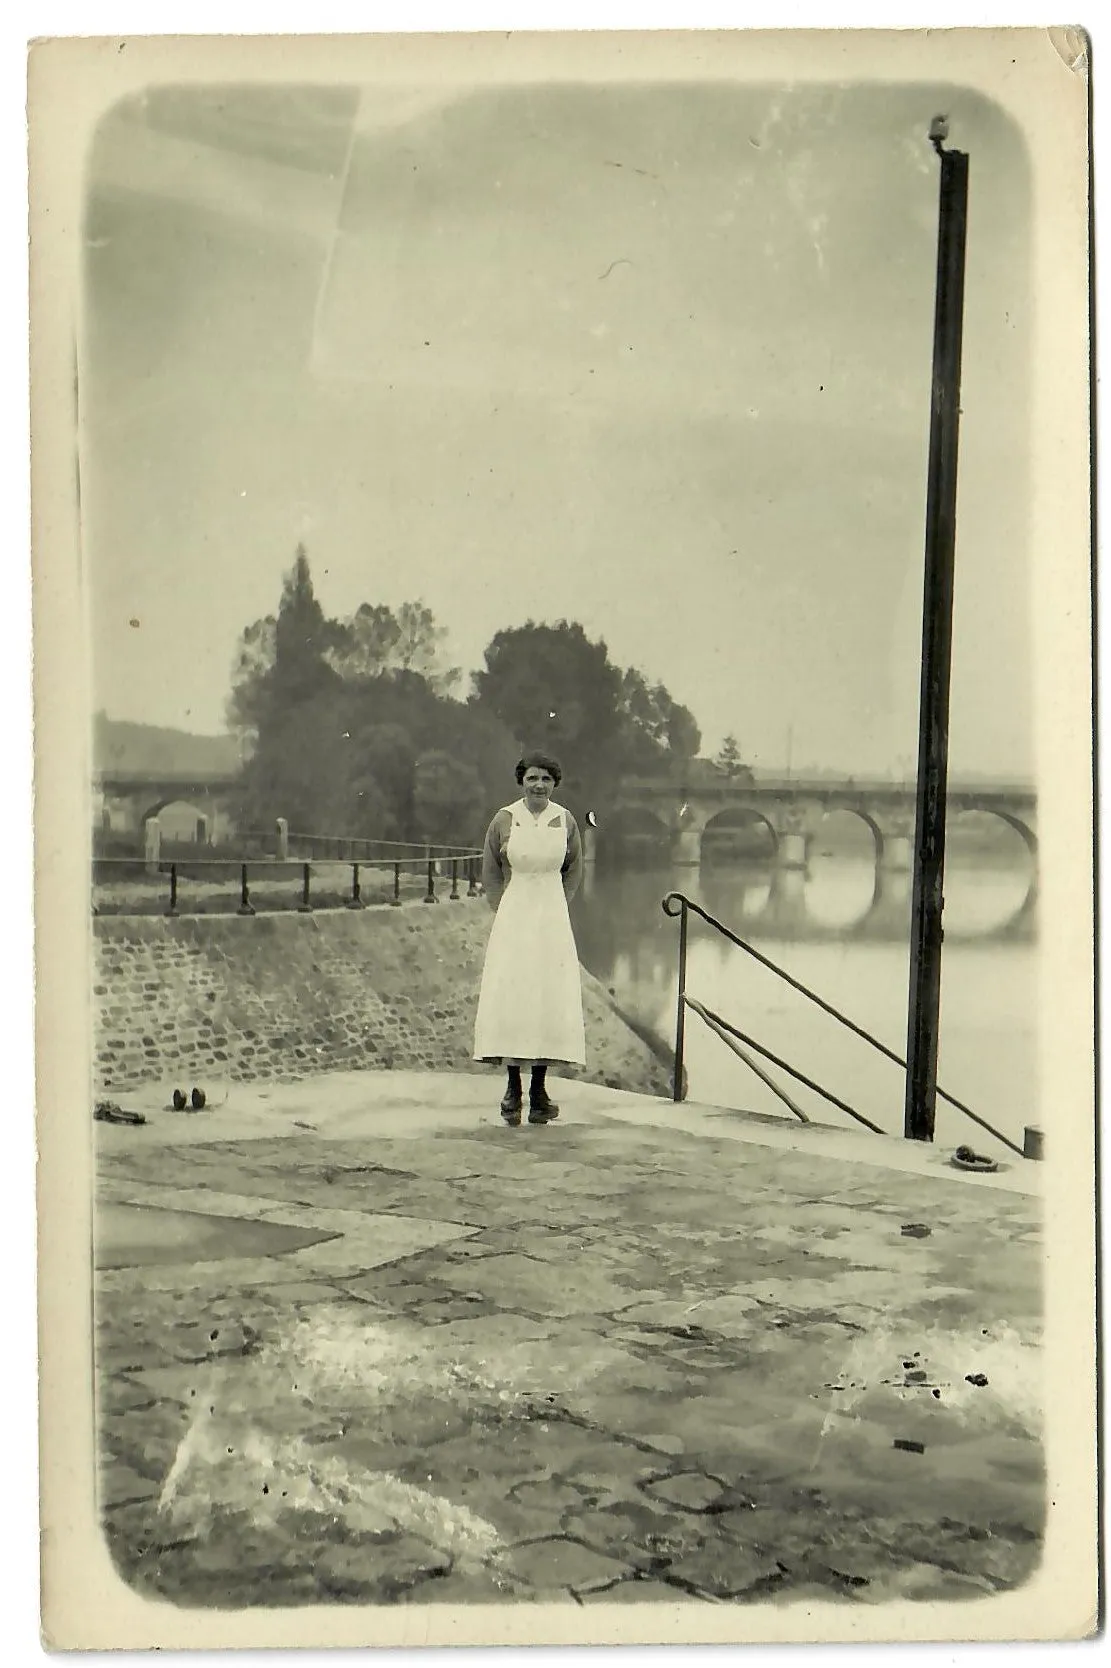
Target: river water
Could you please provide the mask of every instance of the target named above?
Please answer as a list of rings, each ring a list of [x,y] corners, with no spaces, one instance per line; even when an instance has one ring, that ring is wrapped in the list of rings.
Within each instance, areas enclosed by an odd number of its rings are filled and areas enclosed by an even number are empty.
[[[672,1045],[675,1033],[679,924],[660,908],[665,894],[679,889],[816,992],[905,1057],[909,974],[909,905],[898,903],[876,927],[877,877],[872,859],[843,852],[817,855],[793,883],[794,908],[776,907],[783,881],[769,865],[724,861],[700,867],[594,865],[571,909],[581,959],[631,1016]],[[1020,1145],[1025,1124],[1038,1123],[1035,1038],[1037,945],[1033,924],[1019,916],[1031,888],[1031,865],[1026,855],[969,853],[947,861],[938,1082]],[[891,1134],[903,1132],[903,1072],[693,915],[690,919],[687,993],[823,1085]],[[779,1100],[696,1015],[688,1012],[685,1043],[690,1101],[791,1116]],[[965,1142],[999,1157],[1007,1150],[939,1099],[935,1140],[951,1147]],[[769,1069],[802,1109],[819,1121],[857,1128],[847,1116],[779,1071]]]

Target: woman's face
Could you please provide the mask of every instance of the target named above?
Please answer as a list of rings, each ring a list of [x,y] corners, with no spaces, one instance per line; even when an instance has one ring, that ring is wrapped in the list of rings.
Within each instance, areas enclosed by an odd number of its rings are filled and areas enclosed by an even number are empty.
[[[548,802],[555,785],[553,776],[544,768],[537,766],[530,766],[526,771],[523,778],[523,785],[527,802],[533,810],[542,809]]]

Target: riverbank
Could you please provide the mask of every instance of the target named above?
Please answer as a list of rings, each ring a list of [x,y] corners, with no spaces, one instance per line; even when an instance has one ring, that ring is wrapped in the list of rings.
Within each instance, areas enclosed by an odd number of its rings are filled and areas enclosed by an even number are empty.
[[[471,1059],[475,1005],[491,916],[485,900],[464,898],[439,904],[236,916],[106,916],[93,919],[96,1092],[117,1097],[145,1084],[205,1087],[215,1081],[283,1082],[344,1069],[490,1072]],[[650,1094],[668,1093],[667,1063],[623,1020],[605,986],[583,970],[583,992],[588,1064],[583,1079]]]
[[[352,1073],[254,1089],[231,1085],[227,1105],[198,1115],[167,1112],[150,1090],[132,1101],[150,1120],[140,1128],[98,1126],[97,1364],[100,1388],[101,1509],[118,1576],[139,1593],[188,1607],[190,1629],[243,1606],[380,1604],[374,1637],[400,1642],[409,1607],[453,1605],[453,1642],[549,1637],[538,1603],[559,1603],[561,1638],[659,1639],[659,1621],[630,1622],[628,1603],[682,1606],[669,1639],[699,1639],[705,1607],[727,1601],[746,1607],[733,1637],[849,1637],[855,1607],[910,1602],[913,1610],[961,1599],[976,1613],[1002,1604],[1036,1576],[1045,1521],[1041,1426],[1041,1237],[1036,1168],[970,1178],[947,1168],[943,1154],[884,1140],[561,1083],[562,1119],[550,1128],[506,1130],[477,1080],[459,1075]],[[486,1606],[521,1617],[493,1628]]]

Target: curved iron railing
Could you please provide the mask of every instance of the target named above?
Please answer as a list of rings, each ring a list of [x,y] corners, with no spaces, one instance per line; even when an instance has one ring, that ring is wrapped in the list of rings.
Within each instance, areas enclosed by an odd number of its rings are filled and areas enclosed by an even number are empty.
[[[677,1103],[684,1098],[685,1015],[688,1008],[702,1018],[804,1122],[804,1115],[737,1044],[743,1043],[876,1133],[885,1132],[829,1090],[803,1074],[686,993],[686,972],[689,914],[694,913],[725,938],[905,1072],[908,1066],[906,1060],[867,1030],[736,933],[685,894],[673,890],[662,899],[663,913],[680,921],[676,1039],[673,1078],[673,1098]],[[1023,1149],[960,1100],[937,1085],[935,1094],[1022,1158],[1027,1156]]]

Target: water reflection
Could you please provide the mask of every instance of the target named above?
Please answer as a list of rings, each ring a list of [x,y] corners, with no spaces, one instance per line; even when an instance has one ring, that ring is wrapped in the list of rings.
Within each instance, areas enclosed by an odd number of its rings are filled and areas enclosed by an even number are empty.
[[[573,911],[582,960],[606,982],[649,987],[662,981],[674,956],[674,929],[659,907],[668,891],[680,890],[727,925],[758,942],[823,942],[849,940],[908,947],[911,903],[910,876],[906,871],[888,871],[866,860],[819,853],[803,871],[780,868],[770,863],[710,864],[700,868],[672,866],[592,869]],[[945,942],[1032,941],[1035,933],[1035,886],[1027,865],[1002,866],[957,861],[947,867],[945,885]],[[727,955],[727,946],[714,934],[713,939]],[[702,924],[692,920],[692,931],[703,932]]]

